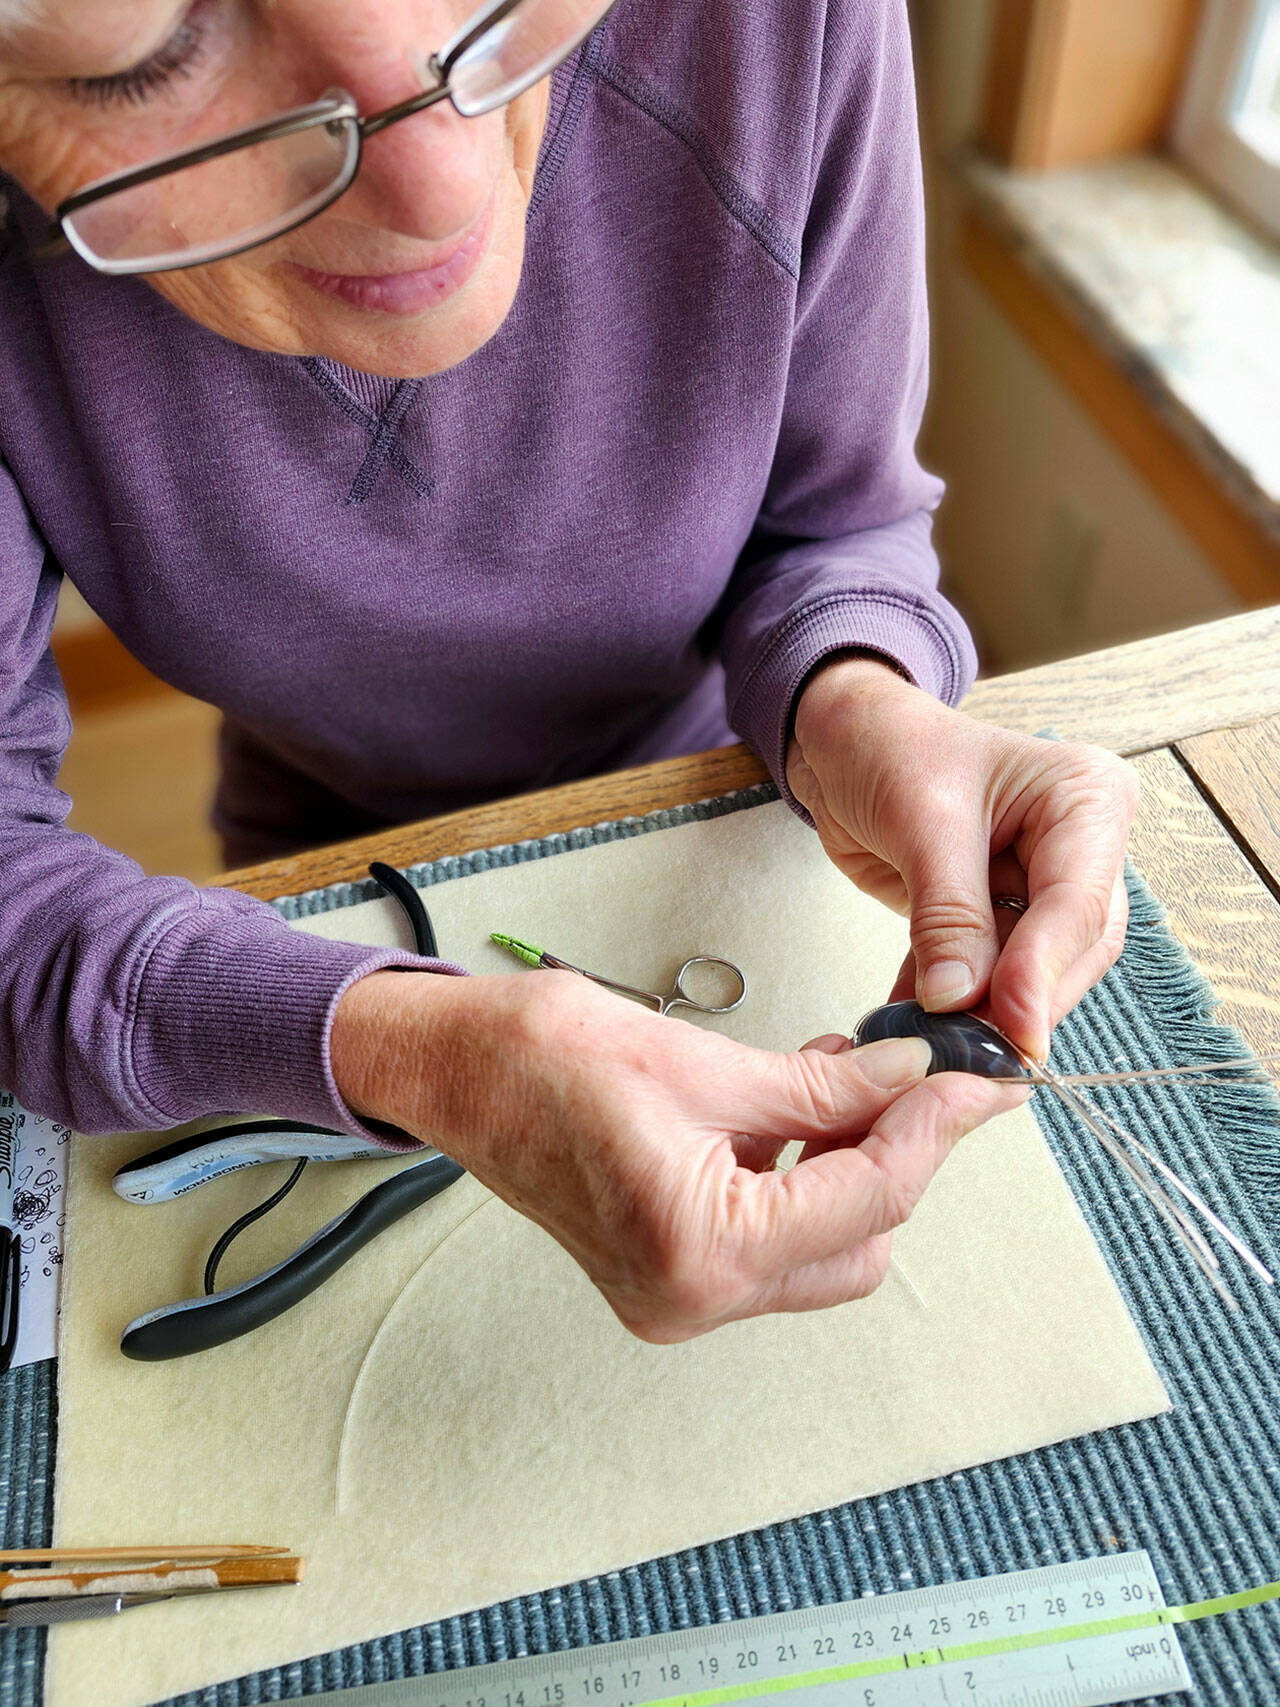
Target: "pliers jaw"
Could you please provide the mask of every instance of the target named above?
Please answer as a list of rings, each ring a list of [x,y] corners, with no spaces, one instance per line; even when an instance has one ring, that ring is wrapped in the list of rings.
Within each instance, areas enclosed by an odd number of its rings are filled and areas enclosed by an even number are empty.
[[[427,1145],[421,1158],[382,1181],[275,1266],[236,1286],[215,1291],[217,1267],[223,1253],[239,1232],[285,1197],[309,1162],[388,1157],[387,1149],[371,1139],[285,1119],[262,1118],[226,1125],[174,1140],[139,1157],[118,1170],[112,1182],[117,1193],[132,1203],[150,1205],[166,1202],[233,1171],[267,1162],[294,1160],[297,1166],[283,1186],[227,1229],[214,1246],[205,1269],[205,1295],[160,1307],[127,1325],[120,1348],[127,1357],[149,1361],[179,1357],[225,1343],[271,1321],[318,1287],[374,1236],[463,1176],[462,1167]],[[433,927],[416,887],[397,869],[376,863],[369,867],[372,878],[399,903],[409,920],[418,954],[434,958],[438,953]]]
[[[380,1232],[464,1176],[463,1167],[435,1150],[372,1189],[316,1233],[282,1262],[241,1284],[162,1307],[133,1320],[122,1333],[121,1352],[139,1361],[163,1361],[222,1345],[275,1319],[317,1288]]]
[[[386,1149],[372,1140],[288,1120],[265,1118],[207,1130],[175,1140],[134,1159],[119,1169],[111,1181],[115,1191],[129,1202],[144,1204],[167,1202],[225,1174],[264,1163],[302,1158],[324,1161],[386,1156]]]

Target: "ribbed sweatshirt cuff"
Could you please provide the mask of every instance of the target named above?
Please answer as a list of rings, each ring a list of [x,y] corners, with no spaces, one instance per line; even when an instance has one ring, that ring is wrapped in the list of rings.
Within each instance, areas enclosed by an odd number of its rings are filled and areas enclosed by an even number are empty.
[[[371,1138],[392,1150],[414,1149],[418,1141],[389,1127],[364,1125],[347,1107],[334,1080],[329,1054],[330,1030],[339,999],[355,981],[377,970],[400,968],[464,976],[462,967],[404,952],[338,942],[293,930],[267,913],[219,914],[206,906],[181,915],[158,939],[137,982],[131,1022],[123,1035],[124,1071],[151,1125],[173,1125],[210,1114],[253,1113],[297,1119]]]
[[[785,758],[796,695],[810,672],[824,657],[852,647],[880,653],[920,688],[946,703],[955,704],[968,689],[970,672],[952,634],[927,606],[902,594],[862,590],[828,594],[797,608],[773,632],[730,705],[730,724],[763,758],[788,805],[808,824],[813,820],[787,787]]]

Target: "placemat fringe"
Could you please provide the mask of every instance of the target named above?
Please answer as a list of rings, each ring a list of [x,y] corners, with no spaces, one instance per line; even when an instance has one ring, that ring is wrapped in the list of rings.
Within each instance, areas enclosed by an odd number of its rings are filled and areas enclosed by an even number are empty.
[[[871,1498],[638,1566],[195,1691],[169,1707],[250,1707],[332,1689],[985,1574],[1133,1547],[1147,1547],[1170,1603],[1204,1599],[1280,1576],[1280,1301],[1247,1272],[1240,1280],[1241,1315],[1229,1317],[1173,1247],[1163,1226],[1056,1098],[1039,1093],[1032,1105],[1169,1388],[1175,1407],[1169,1414]],[[1214,1018],[1214,993],[1165,924],[1164,909],[1137,872],[1129,872],[1129,935],[1121,961],[1057,1030],[1053,1060],[1064,1072],[1230,1060],[1249,1053],[1242,1038]],[[1188,1175],[1266,1260],[1275,1261],[1276,1210],[1280,1208],[1280,1101],[1270,1083],[1234,1078],[1099,1089],[1099,1103]],[[0,1377],[0,1532],[9,1546],[48,1545],[51,1530],[54,1411],[53,1364],[44,1363]],[[1280,1609],[1262,1606],[1185,1628],[1179,1636],[1196,1680],[1194,1707],[1261,1707],[1280,1698]],[[409,868],[422,886],[747,808],[777,797],[770,784],[719,799]],[[0,1703],[34,1707],[40,1701],[43,1631],[0,1632]],[[287,918],[304,917],[375,898],[374,884],[340,884],[277,903]],[[765,1419],[784,1444],[787,1419]]]
[[[1131,914],[1124,953],[1125,976],[1160,1038],[1167,1060],[1123,1060],[1117,1066],[1181,1065],[1196,1062],[1226,1063],[1250,1055],[1250,1047],[1236,1030],[1215,1019],[1220,1001],[1180,940],[1169,930],[1165,906],[1131,865],[1126,872]],[[1234,1171],[1271,1230],[1280,1225],[1280,1100],[1273,1080],[1260,1069],[1257,1078],[1241,1073],[1191,1081],[1193,1095]]]

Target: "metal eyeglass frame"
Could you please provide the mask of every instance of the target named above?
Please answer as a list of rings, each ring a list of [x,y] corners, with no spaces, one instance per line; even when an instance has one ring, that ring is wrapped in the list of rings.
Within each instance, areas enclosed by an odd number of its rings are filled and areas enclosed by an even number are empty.
[[[42,258],[72,247],[94,270],[115,275],[134,275],[181,270],[232,257],[283,236],[321,214],[351,186],[361,166],[363,140],[451,96],[450,76],[459,58],[525,1],[492,0],[438,52],[430,55],[425,64],[439,81],[433,86],[373,115],[361,116],[353,97],[340,87],[329,90],[319,100],[261,123],[232,131],[208,143],[98,180],[60,202],[38,254]],[[85,250],[63,223],[69,216],[98,201],[238,151],[336,121],[355,122],[356,146],[349,162],[324,200],[266,237],[259,237],[186,260],[167,260],[159,264],[106,263]],[[512,101],[569,57],[612,8],[608,5],[591,24],[566,45],[560,57],[494,102],[462,116],[480,116]]]

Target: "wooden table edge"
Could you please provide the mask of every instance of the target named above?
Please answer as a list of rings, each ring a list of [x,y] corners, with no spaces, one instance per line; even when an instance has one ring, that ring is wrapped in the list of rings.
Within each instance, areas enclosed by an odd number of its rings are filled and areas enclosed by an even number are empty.
[[[267,900],[365,877],[371,860],[406,866],[636,816],[743,789],[768,780],[768,769],[750,749],[739,744],[585,779],[530,794],[506,797],[471,809],[397,826],[360,838],[224,874],[215,881]]]
[[[1092,741],[1126,755],[1152,750],[1214,729],[1243,726],[1280,713],[1280,605],[1270,607],[978,682],[963,708],[970,715],[1029,733],[1052,727],[1062,737]],[[740,744],[610,773],[383,830],[370,835],[226,873],[214,881],[269,900],[364,877],[371,859],[405,866],[645,813],[727,793],[767,780],[768,772],[758,756]]]

